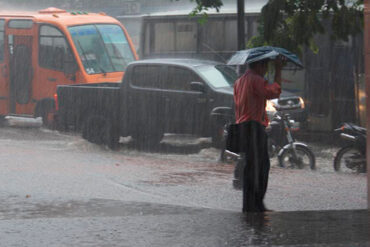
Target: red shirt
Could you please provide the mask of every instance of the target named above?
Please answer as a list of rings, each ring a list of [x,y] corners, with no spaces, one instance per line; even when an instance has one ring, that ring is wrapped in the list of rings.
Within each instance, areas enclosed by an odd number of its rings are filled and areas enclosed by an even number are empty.
[[[234,87],[234,91],[235,113],[236,123],[241,123],[247,121],[253,120],[258,122],[267,127],[269,121],[265,110],[266,104],[266,99],[271,99],[278,98],[281,92],[281,88],[279,84],[275,82],[273,84],[269,84],[263,77],[257,74],[251,70],[248,70],[245,74],[236,81]]]

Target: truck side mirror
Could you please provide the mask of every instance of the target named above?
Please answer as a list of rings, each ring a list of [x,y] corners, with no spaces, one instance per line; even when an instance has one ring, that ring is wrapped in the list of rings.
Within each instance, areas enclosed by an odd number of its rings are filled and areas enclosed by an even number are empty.
[[[205,93],[205,87],[203,83],[201,82],[191,82],[190,84],[190,88],[193,92],[194,91]]]

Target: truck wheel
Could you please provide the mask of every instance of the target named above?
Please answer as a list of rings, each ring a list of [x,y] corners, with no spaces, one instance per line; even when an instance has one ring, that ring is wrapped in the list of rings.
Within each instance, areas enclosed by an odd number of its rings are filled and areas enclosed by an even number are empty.
[[[159,130],[155,130],[154,132],[150,132],[149,130],[142,130],[140,131],[138,130],[133,133],[132,133],[131,137],[140,145],[153,146],[159,144],[162,139],[164,135],[163,131]]]
[[[64,120],[62,116],[58,114],[59,115],[55,115],[54,119],[55,123],[55,129],[61,132],[67,132],[69,130],[68,125]]]
[[[37,117],[41,117],[42,119],[42,123],[43,127],[51,129],[55,129],[56,127],[55,115],[56,113],[55,102],[53,99],[49,98],[44,98],[37,102],[34,111],[34,116]]]
[[[82,130],[82,137],[92,143],[99,144],[103,144],[107,145],[110,149],[115,149],[118,147],[119,139],[119,134],[113,126],[112,122],[107,119],[107,118],[100,116],[93,115],[88,118],[85,123]]]

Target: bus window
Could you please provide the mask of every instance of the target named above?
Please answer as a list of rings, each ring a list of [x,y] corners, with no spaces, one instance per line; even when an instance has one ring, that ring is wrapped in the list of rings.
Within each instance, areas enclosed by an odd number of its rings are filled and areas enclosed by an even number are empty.
[[[0,20],[0,61],[3,61],[4,59],[4,32],[5,20]]]
[[[32,28],[33,22],[32,20],[23,20],[19,19],[21,20],[10,20],[8,26],[9,28],[20,29],[28,29]]]
[[[86,71],[89,74],[124,71],[126,68],[128,63],[135,60],[133,53],[125,36],[120,26],[112,24],[99,24],[95,25],[85,25],[70,27],[69,30]]]
[[[73,57],[70,50],[68,46],[65,38],[61,31],[54,27],[49,25],[43,25],[40,27],[39,52],[39,65],[42,67],[54,70],[60,71],[64,71],[64,66],[67,58]]]

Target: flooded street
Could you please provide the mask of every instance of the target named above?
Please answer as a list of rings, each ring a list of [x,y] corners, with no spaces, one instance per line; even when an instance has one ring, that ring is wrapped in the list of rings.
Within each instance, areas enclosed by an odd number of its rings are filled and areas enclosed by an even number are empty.
[[[76,134],[70,133],[61,133],[40,128],[3,127],[0,133],[1,150],[0,161],[2,172],[0,176],[2,196],[14,196],[29,200],[41,200],[110,199],[114,200],[151,202],[175,205],[228,210],[240,212],[242,196],[241,192],[233,189],[232,185],[234,162],[219,163],[219,150],[212,148],[209,139],[196,139],[189,136],[167,135],[159,147],[152,150],[137,150],[129,138],[122,138],[119,150],[112,151],[105,147],[89,143]],[[286,169],[277,166],[277,158],[272,158],[269,186],[266,196],[267,207],[279,211],[346,209],[366,209],[366,174],[342,174],[334,172],[332,167],[333,155],[338,148],[310,143],[316,155],[317,171],[308,170]]]
[[[135,149],[130,138],[122,138],[119,150],[115,151],[89,143],[74,133],[61,133],[33,126],[34,127],[4,127],[0,129],[0,163],[1,167],[0,180],[0,222],[2,246],[191,246],[264,246],[272,243],[286,245],[297,243],[309,245],[330,238],[329,244],[320,246],[341,246],[337,243],[350,242],[357,246],[369,240],[357,229],[367,229],[365,210],[349,216],[338,211],[296,213],[291,211],[361,209],[366,209],[366,178],[364,174],[356,175],[336,174],[331,167],[331,153],[336,150],[321,146],[313,147],[316,152],[322,151],[317,159],[317,171],[285,169],[277,167],[276,160],[272,162],[268,192],[266,196],[266,205],[277,212],[262,218],[247,219],[241,214],[242,194],[232,188],[234,163],[220,163],[218,150],[211,148],[209,139],[197,139],[187,136],[167,135],[159,147],[152,151]],[[346,235],[338,234],[337,224],[327,225],[324,220],[329,217],[345,217],[341,220],[350,220],[353,230],[345,229]],[[328,236],[315,232],[324,225],[327,229],[335,228],[336,234]],[[305,230],[298,227],[301,221],[305,221]]]

